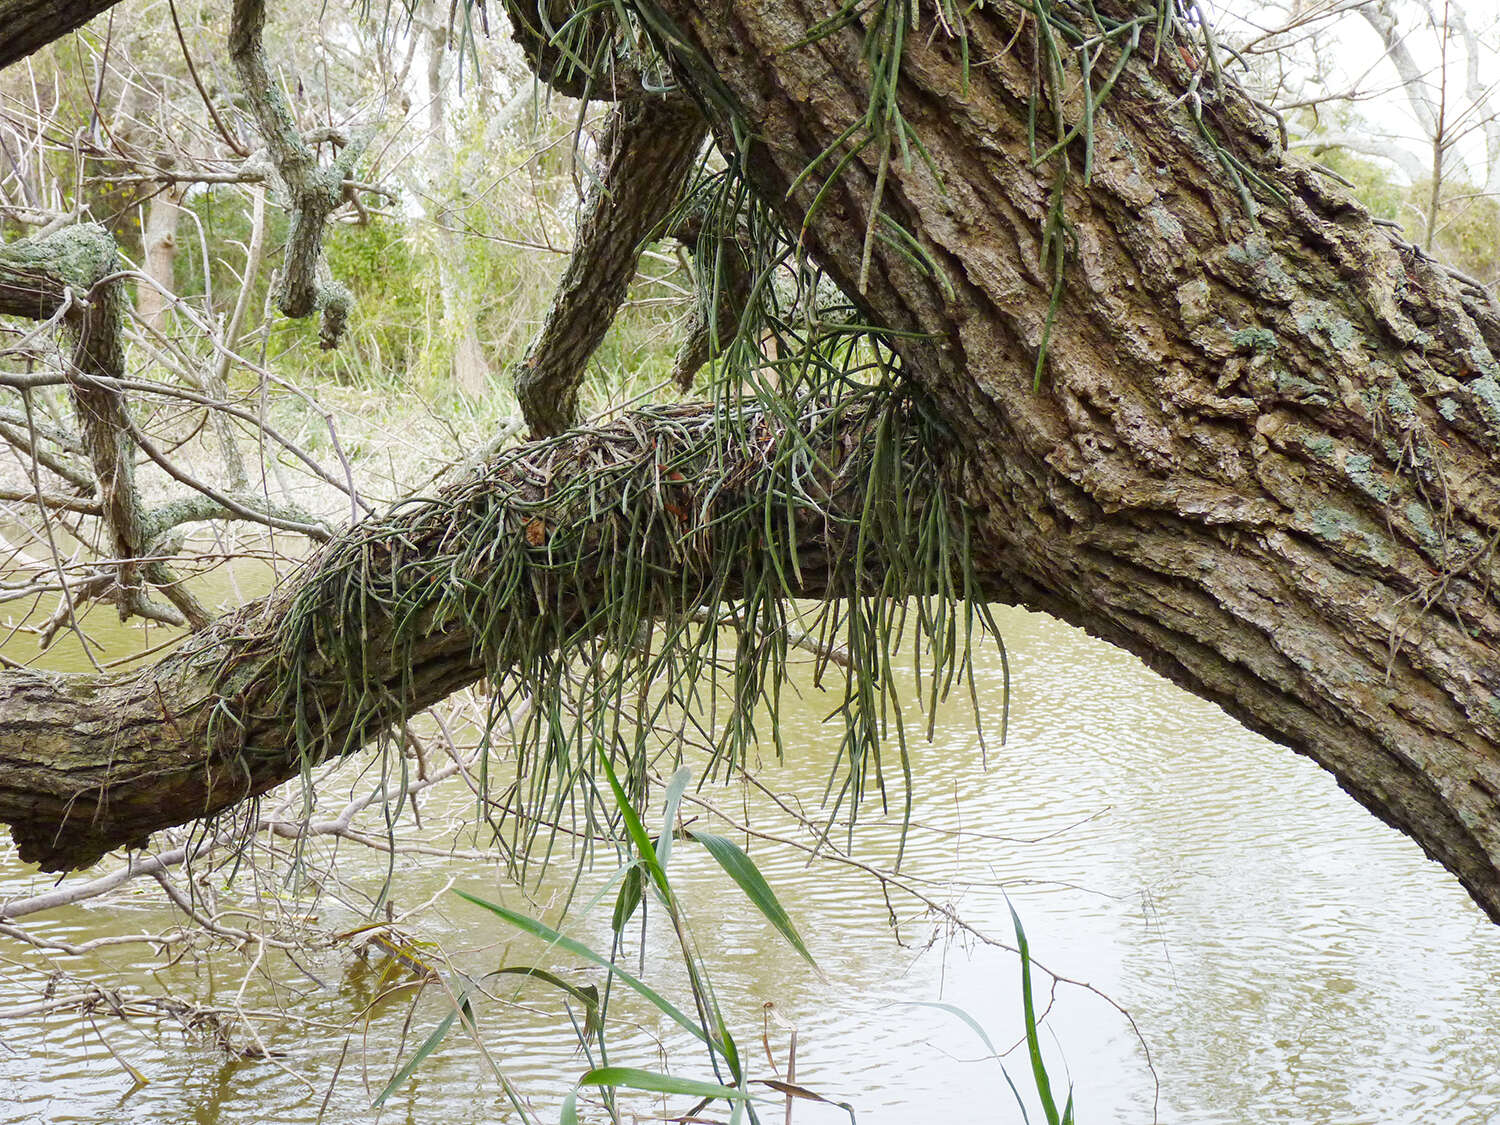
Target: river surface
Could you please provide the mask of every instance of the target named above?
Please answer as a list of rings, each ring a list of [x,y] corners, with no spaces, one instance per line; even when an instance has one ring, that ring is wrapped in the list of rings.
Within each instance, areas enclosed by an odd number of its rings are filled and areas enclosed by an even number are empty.
[[[1009,740],[997,746],[1001,669],[996,655],[978,655],[979,697],[990,738],[982,748],[966,699],[942,707],[931,744],[915,743],[916,801],[900,875],[943,912],[892,889],[862,867],[890,868],[901,821],[866,804],[847,864],[757,838],[748,847],[820,963],[821,979],[788,948],[700,850],[679,843],[670,865],[719,998],[757,1075],[769,1078],[762,1028],[784,1077],[791,1025],[796,1027],[796,1081],[851,1106],[867,1125],[1022,1120],[1000,1068],[971,1029],[932,1000],[962,1007],[1004,1051],[1023,1036],[1016,954],[984,939],[1014,942],[1006,896],[1023,917],[1036,961],[1076,983],[1037,982],[1040,1003],[1051,997],[1042,1040],[1058,1088],[1073,1087],[1079,1123],[1493,1123],[1500,1114],[1500,933],[1417,847],[1361,810],[1321,771],[1161,680],[1132,658],[1047,617],[1000,610],[1013,680]],[[288,1014],[261,1030],[276,1059],[229,1059],[207,1034],[96,1010],[7,1018],[0,1025],[0,1123],[485,1122],[517,1120],[494,1075],[500,1069],[541,1121],[556,1122],[560,1098],[587,1067],[555,991],[530,983],[475,1005],[479,1041],[457,1029],[378,1112],[370,1103],[451,1006],[434,984],[365,1008],[401,967],[356,954],[352,939],[307,953],[267,974],[254,946],[191,953],[166,970],[141,946],[125,946],[45,963],[79,978]],[[581,963],[544,950],[448,893],[404,926],[404,933],[469,973],[543,960],[563,972]],[[813,810],[820,801],[838,737],[808,673],[784,704],[785,763],[762,762],[760,780]],[[568,861],[557,862],[528,902],[489,862],[426,856],[396,862],[392,895],[402,910],[453,884],[526,910],[551,908],[567,886]],[[181,920],[159,894],[127,888],[112,898],[27,919],[33,931],[69,942],[170,927]],[[610,1038],[610,1062],[710,1076],[683,1032],[627,1003]],[[386,875],[384,864],[353,849],[342,875],[360,894],[316,903],[327,932],[356,928]],[[741,785],[707,785],[698,796],[773,835],[810,838],[782,809]],[[0,1010],[39,1003],[38,955],[0,936]],[[606,862],[587,876],[564,928],[596,949],[609,947],[609,902],[583,909],[612,872]],[[668,930],[655,915],[646,933],[645,978],[686,1006]],[[0,902],[51,885],[0,848]],[[834,1106],[797,1102],[792,1122],[848,1121]],[[466,789],[431,795],[426,814],[464,812]],[[1030,1088],[1024,1046],[1002,1059],[1017,1087]],[[329,784],[359,792],[358,762]],[[293,896],[284,884],[232,893]],[[786,1112],[775,1102],[761,1116],[780,1125]],[[576,971],[576,983],[599,982],[599,971]],[[124,1062],[150,1081],[133,1085]]]

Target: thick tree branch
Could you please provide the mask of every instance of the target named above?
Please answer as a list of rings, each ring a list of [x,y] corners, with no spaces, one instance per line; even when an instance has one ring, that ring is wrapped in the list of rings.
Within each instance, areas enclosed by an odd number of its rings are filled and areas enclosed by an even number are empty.
[[[0,0],[0,68],[8,66],[73,31],[113,6],[118,0]]]
[[[869,112],[865,30],[852,25],[807,44],[806,12],[791,0],[735,6],[664,0],[648,6],[656,27],[669,28],[685,82],[712,92],[718,138],[836,280],[878,322],[904,333],[897,349],[951,426],[989,569],[1006,572],[1026,605],[1052,613],[1122,646],[1255,729],[1318,760],[1366,807],[1412,836],[1500,921],[1500,479],[1500,323],[1489,300],[1391,236],[1345,191],[1282,152],[1276,127],[1213,72],[1182,26],[1158,53],[1148,30],[1084,132],[1080,102],[1052,106],[1036,84],[1036,9],[1009,2],[970,11],[964,51],[942,27],[904,39],[897,104],[927,158],[902,162],[847,131]],[[1077,138],[1047,161],[1032,158],[1032,112]],[[833,184],[804,173],[812,154],[850,154]],[[1122,23],[1147,17],[1125,0],[1097,3],[1101,16]],[[1118,38],[1093,69],[1115,65],[1129,38]]]
[[[338,344],[346,324],[352,297],[347,287],[323,276],[322,238],[325,221],[344,199],[344,184],[363,146],[345,139],[339,156],[324,168],[297,129],[295,119],[267,64],[262,41],[266,18],[264,0],[235,0],[228,48],[274,166],[288,192],[291,218],[277,303],[283,315],[297,319],[321,312],[320,336],[322,347],[331,348]]]
[[[877,419],[863,409],[808,406],[806,431],[795,435],[779,417],[753,412],[733,423],[701,405],[662,410],[510,451],[446,487],[435,499],[404,505],[355,527],[327,546],[294,583],[215,622],[151,668],[118,676],[0,672],[0,711],[8,717],[0,748],[0,822],[11,824],[22,858],[54,871],[83,866],[158,829],[206,817],[266,791],[326,757],[355,752],[391,726],[481,677],[537,674],[537,664],[575,650],[603,625],[691,613],[739,595],[742,583],[774,566],[795,579],[795,594],[816,598],[847,589],[855,550],[864,453]],[[767,496],[787,491],[779,477],[786,443],[808,441],[825,474],[776,501],[777,539],[765,538]],[[627,557],[656,576],[639,602],[598,612]],[[867,544],[857,582],[880,582],[884,556]],[[764,544],[758,560],[733,547],[743,534]],[[721,444],[729,424],[742,426],[747,439]],[[690,475],[696,462],[714,466],[712,474]]]
[[[114,579],[107,584],[96,574],[63,600],[69,614],[81,600],[109,596],[115,599],[122,618],[135,615],[201,628],[209,622],[208,612],[183,588],[177,575],[164,563],[152,558],[165,535],[182,523],[207,517],[203,497],[213,502],[219,518],[238,517],[327,539],[327,528],[301,514],[240,493],[226,495],[185,474],[156,449],[131,419],[124,392],[125,358],[121,310],[123,290],[115,244],[103,227],[92,224],[69,226],[45,238],[24,240],[0,248],[0,313],[45,321],[63,320],[76,338],[73,354],[63,373],[79,422],[79,442],[94,469],[89,491],[96,495],[71,501],[42,492],[34,496],[45,508],[98,513],[107,532]],[[143,503],[135,483],[134,463],[137,450],[143,451],[172,476],[201,494],[192,503],[170,502],[154,510]],[[25,411],[20,419],[32,428],[23,435],[40,465],[52,461],[35,448],[43,432]],[[177,609],[152,604],[146,596],[146,586],[158,589]],[[36,385],[52,381],[43,372]]]
[[[675,226],[670,234],[688,248],[699,276],[700,301],[693,308],[685,334],[673,363],[672,380],[684,394],[690,389],[697,374],[710,360],[728,346],[738,331],[740,319],[750,299],[753,279],[743,232],[736,227],[728,229],[700,214],[694,214]]]
[[[634,278],[643,242],[658,230],[676,202],[694,167],[708,131],[695,105],[682,94],[659,96],[641,95],[615,104],[604,134],[605,170],[589,196],[570,260],[542,329],[514,373],[518,397],[533,435],[548,436],[563,432],[576,422],[578,389],[588,361],[602,341]]]
[[[115,243],[103,227],[92,224],[69,226],[41,240],[23,240],[0,249],[0,312],[46,321],[62,311],[76,339],[75,348],[66,374],[80,429],[80,438],[92,465],[101,513],[117,565],[120,613],[123,619],[144,599],[138,558],[144,554],[143,510],[135,483],[129,416],[123,394],[94,380],[118,380],[125,374],[122,310],[123,295]]]

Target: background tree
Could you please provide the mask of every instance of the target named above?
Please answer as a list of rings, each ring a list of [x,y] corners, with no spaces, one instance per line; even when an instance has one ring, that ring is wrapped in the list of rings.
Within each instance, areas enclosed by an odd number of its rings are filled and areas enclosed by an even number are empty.
[[[1400,223],[1417,243],[1489,286],[1500,276],[1494,248],[1500,237],[1500,106],[1496,99],[1494,21],[1457,0],[1436,4],[1375,0],[1357,5],[1323,4],[1261,5],[1235,17],[1245,22],[1232,32],[1252,70],[1260,97],[1285,111],[1294,149],[1309,150],[1347,176],[1376,216]]]

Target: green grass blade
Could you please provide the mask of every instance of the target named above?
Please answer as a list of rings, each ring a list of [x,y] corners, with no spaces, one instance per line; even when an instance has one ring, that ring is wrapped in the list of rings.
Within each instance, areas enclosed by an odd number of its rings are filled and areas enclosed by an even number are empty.
[[[685,765],[677,770],[669,780],[665,790],[663,826],[658,838],[657,851],[661,868],[664,872],[669,861],[674,837],[674,825],[681,799],[692,777],[692,770]]]
[[[1007,900],[1013,921],[1021,963],[1023,1008],[1027,1048],[1038,1096],[1049,1125],[1063,1125],[1051,1089],[1050,1079],[1041,1054],[1030,970],[1029,947],[1019,915]]]
[[[612,914],[611,925],[615,934],[619,935],[641,904],[644,887],[644,880],[639,863],[632,863],[622,882]]]
[[[729,839],[717,835],[693,831],[687,834],[688,838],[701,843],[762,914],[800,954],[807,962],[817,968],[817,963],[795,929],[787,913],[764,878],[748,855]]]
[[[597,1010],[599,1000],[596,986],[591,985],[583,986],[575,985],[540,967],[524,966],[510,966],[494,970],[492,976],[517,975],[536,979],[548,984],[571,996],[587,1008]]]
[[[735,1101],[751,1100],[753,1096],[742,1090],[712,1082],[682,1078],[637,1068],[614,1066],[591,1069],[579,1079],[578,1086],[623,1087],[662,1094],[678,1094],[697,1097]]]
[[[433,1052],[445,1037],[458,1017],[461,1010],[468,1012],[467,990],[460,995],[458,1004],[441,1020],[433,1031],[408,1061],[395,1075],[372,1103],[372,1107],[378,1107],[410,1077],[427,1057]]]
[[[655,847],[639,816],[620,783],[606,751],[602,745],[598,749],[600,761],[630,837],[642,862],[665,899],[670,897],[670,890]]]
[[[1029,1125],[1029,1115],[1023,1098],[1007,1070],[1002,1066],[1002,1074],[1015,1099],[1021,1113],[1023,1125]]]
[[[999,1060],[1000,1054],[982,1026],[964,1009],[956,1005],[933,1001],[898,1001],[906,1005],[932,1008],[952,1014],[960,1019],[975,1032],[992,1056]],[[1005,1081],[1016,1101],[1024,1125],[1029,1125],[1029,1115],[1024,1100],[1014,1082],[1002,1064],[1001,1069]],[[1070,1121],[1065,1117],[1063,1125],[1071,1125]]]
[[[897,1002],[911,1006],[927,1007],[946,1012],[962,1020],[979,1038],[992,1056],[999,1057],[999,1053],[983,1028],[973,1016],[959,1006],[937,1001],[903,1001]]]
[[[702,1027],[646,984],[613,963],[607,958],[579,942],[564,935],[540,921],[479,898],[456,888],[454,893],[476,905],[490,911],[514,926],[574,955],[594,963],[612,972],[618,979],[704,1043],[717,1050],[722,1048],[711,1039]]]

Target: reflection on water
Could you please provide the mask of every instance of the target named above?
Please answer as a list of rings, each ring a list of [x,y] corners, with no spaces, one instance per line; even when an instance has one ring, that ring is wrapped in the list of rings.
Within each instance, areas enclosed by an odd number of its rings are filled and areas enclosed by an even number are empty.
[[[999,614],[1013,664],[1011,741],[983,755],[967,705],[951,703],[938,718],[934,743],[917,747],[918,792],[902,877],[986,936],[1008,936],[1007,892],[1025,920],[1035,956],[1050,969],[1099,991],[1059,984],[1048,1018],[1048,1054],[1072,1077],[1080,1122],[1161,1122],[1486,1123],[1500,1116],[1500,935],[1442,870],[1343,796],[1328,776],[1156,678],[1131,658],[1039,615]],[[407,1027],[410,994],[384,1004],[366,1026],[357,1018],[387,981],[340,945],[288,972],[276,992],[254,979],[240,1000],[247,1007],[287,1006],[293,1018],[263,1033],[282,1058],[228,1062],[207,1036],[154,1035],[152,1022],[71,1016],[13,1021],[0,1029],[0,1122],[290,1122],[325,1121],[478,1122],[513,1120],[489,1068],[498,1065],[551,1121],[564,1090],[586,1067],[554,993],[529,986],[476,1010],[490,1061],[462,1034],[451,1037],[379,1114],[369,1103],[446,1009],[431,989]],[[827,980],[811,973],[702,855],[679,845],[671,865],[744,1051],[766,1075],[760,1040],[765,1003],[798,1029],[797,1081],[853,1103],[863,1124],[1021,1119],[998,1071],[972,1033],[948,1013],[901,1002],[942,1000],[964,1007],[1005,1047],[1021,1036],[1015,957],[934,914],[858,869],[757,840],[750,849],[818,957]],[[486,915],[447,895],[412,928],[472,973],[540,956]],[[72,970],[219,1003],[232,1002],[257,954],[249,949],[186,960],[158,978],[131,976],[134,953],[101,951]],[[786,764],[765,763],[763,781],[815,807],[837,739],[818,722],[830,705],[804,682],[802,705],[787,699]],[[67,941],[173,924],[154,897],[126,895],[114,903],[58,912],[45,931]],[[396,899],[413,905],[455,876],[462,887],[524,905],[489,868],[428,858],[398,863]],[[611,1063],[660,1066],[662,1044],[689,1069],[699,1061],[670,1025],[649,1021],[610,1042]],[[736,786],[700,794],[737,819],[748,804],[756,827],[805,839],[765,798]],[[894,859],[899,824],[870,805],[854,838],[854,860],[879,866]],[[0,1008],[36,999],[7,962],[36,959],[10,943],[0,959]],[[646,977],[675,988],[667,932],[650,925]],[[570,934],[607,949],[608,910],[570,918]],[[41,885],[11,858],[0,864],[0,897]],[[998,708],[999,660],[981,658],[981,703]],[[847,1121],[835,1108],[799,1102],[794,1122]],[[358,925],[359,913],[324,898],[324,925]],[[374,897],[384,866],[349,853],[371,869],[354,877]],[[111,1049],[152,1080],[135,1092]],[[783,1064],[787,1034],[772,1024],[772,1044]],[[1021,1052],[1006,1063],[1024,1085]],[[539,897],[563,886],[556,870]]]

